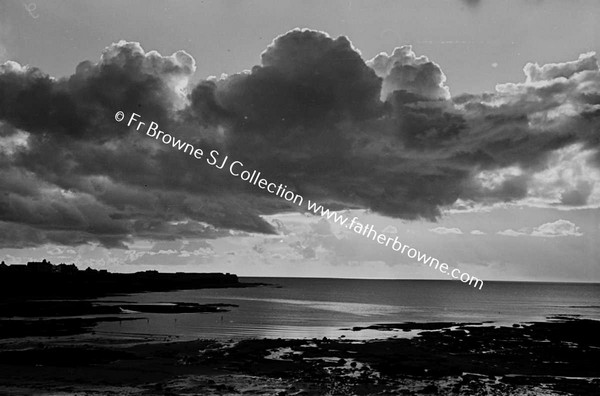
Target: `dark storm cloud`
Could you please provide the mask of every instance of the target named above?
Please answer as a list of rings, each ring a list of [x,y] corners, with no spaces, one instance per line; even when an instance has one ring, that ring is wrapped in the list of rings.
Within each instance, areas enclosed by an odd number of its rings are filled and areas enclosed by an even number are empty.
[[[182,50],[170,56],[144,51],[139,44],[122,42],[107,47],[98,63],[82,62],[69,78],[55,79],[39,70],[9,62],[0,68],[0,176],[3,182],[0,198],[0,226],[3,246],[22,246],[48,243],[75,244],[94,242],[117,248],[134,239],[210,238],[228,235],[228,229],[267,233],[275,231],[260,216],[294,209],[286,202],[114,122],[115,111],[133,112],[197,146],[222,152],[310,199],[338,208],[367,208],[385,215],[409,219],[434,218],[459,199],[485,203],[503,202],[527,198],[534,174],[546,168],[551,153],[578,142],[588,149],[598,148],[598,109],[600,92],[597,61],[593,54],[585,54],[576,61],[542,66],[526,65],[526,82],[500,85],[495,92],[451,98],[441,67],[405,46],[366,62],[346,37],[333,38],[317,31],[295,30],[276,38],[261,56],[261,64],[245,72],[198,82],[186,97],[182,91],[195,71],[195,60]],[[583,181],[560,194],[563,205],[586,205],[593,194],[593,181]],[[482,185],[481,172],[490,172],[489,179],[506,167],[518,167],[522,173]]]
[[[409,78],[402,79],[403,87],[413,89],[396,92],[404,98],[385,103],[380,100],[382,80],[344,37],[333,39],[320,32],[296,30],[276,39],[262,55],[262,64],[245,73],[229,76],[213,82],[200,84],[193,92],[189,112],[214,122],[213,127],[225,128],[226,151],[292,186],[302,195],[342,207],[367,207],[388,215],[410,218],[422,216],[433,218],[439,214],[438,206],[450,204],[458,197],[456,189],[444,181],[464,177],[468,172],[447,163],[434,164],[425,156],[410,153],[405,147],[439,146],[441,140],[449,140],[457,136],[463,126],[460,116],[448,112],[437,103],[419,105],[420,101],[439,100],[443,88],[439,86],[443,79],[436,77],[437,69],[425,68]],[[394,57],[406,56],[401,61],[419,66],[429,62],[404,49],[395,53]],[[390,72],[382,66],[381,75]],[[395,66],[391,60],[388,69],[392,70]]]
[[[0,199],[0,218],[7,224],[22,225],[20,235],[27,235],[30,243],[57,243],[78,244],[92,240],[108,246],[120,246],[132,237],[169,238],[187,236],[214,237],[225,233],[193,225],[201,220],[222,227],[270,233],[270,226],[257,216],[257,207],[245,205],[250,200],[242,194],[219,195],[227,181],[206,183],[212,176],[199,174],[182,157],[178,158],[114,124],[114,113],[118,109],[146,114],[162,125],[172,125],[175,113],[186,98],[176,91],[195,70],[193,58],[181,51],[169,57],[163,57],[155,52],[145,53],[138,44],[121,42],[108,47],[97,64],[82,62],[70,78],[56,80],[34,68],[22,67],[12,61],[4,65],[0,74],[0,115],[4,142],[19,129],[28,133],[26,146],[1,155],[0,160],[3,183]]]

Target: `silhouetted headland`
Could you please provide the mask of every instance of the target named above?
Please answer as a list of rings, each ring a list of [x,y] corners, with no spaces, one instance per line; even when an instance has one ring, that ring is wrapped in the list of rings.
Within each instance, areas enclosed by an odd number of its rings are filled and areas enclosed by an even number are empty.
[[[29,262],[25,264],[6,265],[3,261],[0,265],[0,297],[18,298],[93,297],[115,294],[208,288],[223,288],[256,286],[256,284],[240,283],[236,274],[226,273],[161,273],[154,270],[132,273],[112,273],[105,270],[96,270],[89,267],[85,270],[80,270],[73,264],[65,264],[53,265],[48,261],[44,260],[40,262]]]

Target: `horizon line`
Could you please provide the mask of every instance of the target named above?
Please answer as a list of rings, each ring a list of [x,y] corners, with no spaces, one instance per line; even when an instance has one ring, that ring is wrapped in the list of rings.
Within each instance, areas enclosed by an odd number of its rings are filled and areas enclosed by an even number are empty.
[[[236,275],[240,278],[272,278],[295,279],[317,279],[340,280],[361,280],[394,281],[435,281],[454,282],[463,283],[457,280],[447,279],[421,278],[367,278],[345,277],[310,276],[284,276],[252,275]],[[550,280],[489,280],[483,279],[484,282],[509,283],[509,282],[528,283],[557,283],[580,284],[600,284],[600,281],[572,281]]]

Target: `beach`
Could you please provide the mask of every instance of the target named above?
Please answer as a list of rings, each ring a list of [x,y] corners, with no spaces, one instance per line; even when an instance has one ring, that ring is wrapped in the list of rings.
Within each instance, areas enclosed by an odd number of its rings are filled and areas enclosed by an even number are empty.
[[[489,294],[496,301],[495,312],[485,315],[468,306],[468,294],[474,292],[449,282],[287,279],[258,279],[248,279],[255,287],[205,289],[106,296],[88,300],[34,300],[3,305],[0,323],[0,394],[23,395],[378,395],[390,394],[475,395],[503,394],[526,395],[593,395],[600,389],[600,342],[596,336],[600,328],[594,303],[597,285],[516,284],[491,283]],[[570,306],[549,307],[554,298],[567,303],[572,295],[580,296]],[[539,314],[532,315],[515,305],[514,296]],[[436,291],[439,298],[424,306],[422,296]],[[453,296],[455,307],[450,313],[445,305],[445,296]],[[538,299],[545,289],[548,300]],[[379,293],[366,297],[375,288]]]
[[[432,325],[406,324],[386,325],[399,331],[426,329],[413,339],[385,339],[366,341],[355,341],[343,339],[251,339],[234,342],[225,342],[213,340],[179,341],[120,339],[107,340],[90,335],[76,339],[43,339],[15,342],[0,352],[0,393],[18,395],[372,395],[386,394],[485,395],[491,394],[594,395],[600,388],[600,342],[597,338],[600,322],[580,319],[556,318],[549,322],[510,327],[501,327],[439,323]]]

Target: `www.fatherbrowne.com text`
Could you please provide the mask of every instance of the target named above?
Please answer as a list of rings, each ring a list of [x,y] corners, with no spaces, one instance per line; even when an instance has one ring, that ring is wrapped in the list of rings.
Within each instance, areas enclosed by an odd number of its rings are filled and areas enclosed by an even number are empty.
[[[204,150],[159,129],[159,125],[153,121],[148,124],[140,120],[141,115],[133,112],[127,121],[127,126],[132,127],[138,132],[143,132],[149,137],[157,140],[199,160],[204,160],[210,165],[220,170],[227,168],[230,174],[299,206],[303,207],[305,201],[303,196],[293,191],[287,189],[287,185],[272,182],[261,177],[261,171],[245,169],[244,164],[239,161],[230,159],[227,155],[223,156],[216,150],[210,150],[206,155]],[[400,242],[397,236],[393,238],[376,231],[372,225],[359,223],[357,216],[350,219],[335,211],[331,211],[316,203],[306,199],[306,209],[310,212],[333,221],[343,227],[403,254],[443,273],[454,279],[459,280],[481,290],[483,286],[482,280],[456,268],[450,268],[448,264],[424,253],[415,248]],[[125,113],[119,110],[115,115],[115,121],[120,122],[125,119]]]

